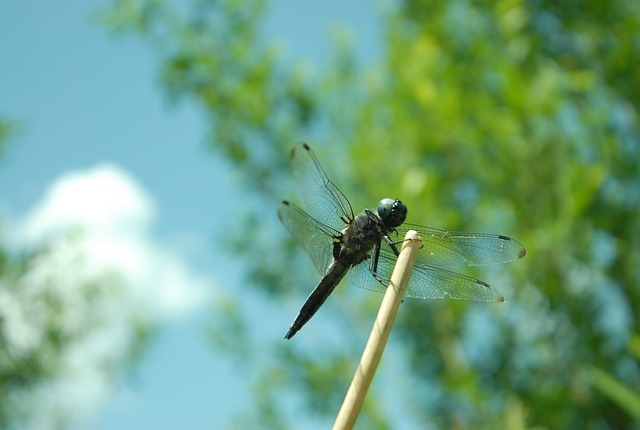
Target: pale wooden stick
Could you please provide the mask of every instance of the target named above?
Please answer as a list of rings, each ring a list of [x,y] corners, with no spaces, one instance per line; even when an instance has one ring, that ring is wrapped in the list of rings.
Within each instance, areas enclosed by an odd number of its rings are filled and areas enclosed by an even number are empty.
[[[360,362],[337,417],[333,427],[334,430],[352,429],[363,404],[365,397],[370,386],[380,360],[394,322],[418,253],[421,245],[421,240],[415,231],[411,230],[407,233],[389,284],[384,297],[371,333]]]

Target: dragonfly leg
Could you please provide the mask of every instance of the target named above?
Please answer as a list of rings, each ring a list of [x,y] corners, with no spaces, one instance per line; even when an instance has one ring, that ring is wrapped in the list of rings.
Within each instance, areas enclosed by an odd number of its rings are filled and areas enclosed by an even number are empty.
[[[384,235],[385,241],[387,242],[394,252],[396,256],[399,256],[399,252],[397,249],[396,245],[404,243],[404,242],[412,240],[413,239],[400,239],[402,240],[393,241],[386,235]],[[425,245],[421,242],[420,249],[424,248],[422,247]]]
[[[390,246],[397,258],[398,255],[399,257],[399,252],[396,246],[398,244],[403,243],[406,239],[401,240],[395,242],[391,240],[387,234],[384,234],[383,237],[384,238],[386,243]],[[379,254],[379,249],[378,252]]]
[[[382,221],[379,216],[374,214],[374,213],[367,209],[365,209],[365,213],[371,221],[377,224],[381,234],[385,241],[392,249],[397,258],[399,256],[399,252],[395,244],[403,242],[402,241],[394,242],[388,237],[388,234],[384,233],[387,229]],[[376,257],[375,265],[377,266],[377,259]],[[378,249],[380,244],[378,241]],[[379,248],[378,253],[379,255]]]
[[[377,271],[378,264],[380,253],[380,246],[381,244],[379,240],[374,246],[370,260],[369,270],[372,275],[375,279],[386,287],[391,280],[379,275]],[[387,242],[397,255],[399,254],[396,248],[394,243],[384,234],[385,240]],[[404,302],[404,297],[402,301]],[[388,241],[385,239],[389,239]]]
[[[388,280],[378,274],[377,270],[380,253],[380,241],[377,241],[374,245],[371,256],[369,266],[369,270],[373,277],[379,282],[385,286]]]

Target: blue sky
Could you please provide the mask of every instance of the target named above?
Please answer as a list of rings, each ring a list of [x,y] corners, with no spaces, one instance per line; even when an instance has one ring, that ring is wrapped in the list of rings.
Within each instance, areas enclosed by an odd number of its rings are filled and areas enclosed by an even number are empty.
[[[208,300],[239,290],[243,267],[215,244],[231,215],[251,204],[242,193],[233,171],[204,147],[205,124],[189,104],[169,107],[158,84],[154,56],[144,44],[131,39],[113,38],[91,19],[96,3],[77,1],[57,2],[0,0],[0,114],[19,122],[19,134],[9,142],[7,153],[0,161],[0,239],[17,250],[33,245],[54,230],[72,222],[83,223],[97,232],[83,245],[107,250],[102,261],[120,265],[121,249],[135,250],[144,267],[164,267],[159,275],[152,270],[125,272],[141,282],[138,293],[150,298],[141,308],[162,327],[133,377],[114,389],[86,386],[76,397],[77,428],[106,429],[132,429],[217,428],[245,407],[247,382],[235,366],[208,345],[202,335],[203,323],[207,320]],[[370,3],[359,1],[348,5],[335,1],[316,3],[275,1],[264,33],[281,43],[292,62],[303,58],[318,65],[326,56],[329,29],[338,22],[352,29],[360,57],[366,61],[375,57],[379,32]],[[295,311],[261,328],[272,337],[281,337]],[[53,387],[67,394],[73,387]],[[60,397],[52,387],[47,395]],[[133,294],[132,304],[141,298]]]

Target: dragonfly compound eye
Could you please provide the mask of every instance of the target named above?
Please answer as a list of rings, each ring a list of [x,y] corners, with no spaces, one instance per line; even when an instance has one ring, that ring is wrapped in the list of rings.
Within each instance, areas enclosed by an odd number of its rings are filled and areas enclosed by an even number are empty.
[[[400,200],[394,200],[389,198],[385,198],[379,202],[378,208],[377,210],[378,214],[387,227],[394,228],[399,226],[406,220],[407,208]]]

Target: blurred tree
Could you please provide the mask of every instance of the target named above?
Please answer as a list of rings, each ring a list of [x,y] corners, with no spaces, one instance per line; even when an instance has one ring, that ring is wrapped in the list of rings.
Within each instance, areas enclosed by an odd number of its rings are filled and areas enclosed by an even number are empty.
[[[640,293],[640,130],[637,116],[640,98],[639,54],[640,4],[633,0],[615,2],[477,1],[428,2],[404,0],[382,14],[386,42],[383,58],[372,67],[358,65],[349,44],[337,42],[332,60],[315,76],[306,75],[303,68],[287,66],[261,37],[260,25],[265,15],[265,3],[259,0],[195,1],[179,8],[160,0],[114,0],[105,19],[117,32],[132,31],[151,41],[159,53],[163,80],[170,95],[195,101],[211,119],[211,145],[238,165],[252,191],[275,200],[282,192],[288,147],[296,137],[325,144],[318,151],[336,181],[358,209],[385,196],[398,196],[408,204],[410,221],[446,228],[495,231],[515,236],[528,246],[528,256],[522,263],[482,274],[501,288],[510,303],[503,306],[451,302],[405,303],[394,334],[403,363],[393,363],[403,389],[390,393],[376,384],[358,423],[364,428],[397,428],[408,421],[422,428],[545,428],[586,429],[637,428],[637,416],[631,407],[640,386],[640,368],[627,346],[638,323]],[[298,406],[315,413],[325,424],[334,418],[363,343],[362,321],[372,321],[374,298],[363,303],[331,301],[325,307],[341,307],[342,340],[315,349],[304,336],[288,345],[253,345],[250,333],[225,337],[214,329],[214,338],[247,366],[257,367],[255,409],[237,419],[245,427],[291,428],[292,417],[282,399],[295,392]],[[309,285],[301,274],[283,273],[300,254],[289,246],[275,251],[260,207],[237,229],[255,238],[250,247],[237,243],[235,249],[251,268],[253,284],[277,297],[295,285]],[[350,159],[352,168],[342,174],[327,154],[339,152]],[[225,328],[242,326],[237,308],[231,305]],[[622,381],[629,390],[606,391],[612,380]],[[380,403],[389,398],[400,407],[401,416]]]
[[[85,230],[74,228],[48,238],[35,249],[17,251],[4,249],[6,226],[0,227],[0,429],[52,429],[77,428],[82,418],[75,412],[74,395],[80,389],[90,387],[94,392],[108,388],[139,359],[153,326],[148,320],[126,314],[122,309],[122,294],[126,285],[117,269],[98,268],[94,263],[89,264],[86,257],[95,251],[86,239]],[[17,127],[14,121],[0,120],[0,150]],[[55,397],[52,393],[64,393],[70,396]],[[116,318],[122,322],[122,327],[112,322]],[[117,316],[113,309],[119,309]]]
[[[16,128],[15,123],[10,120],[0,117],[0,157],[2,156],[5,150],[5,145],[9,138]]]

